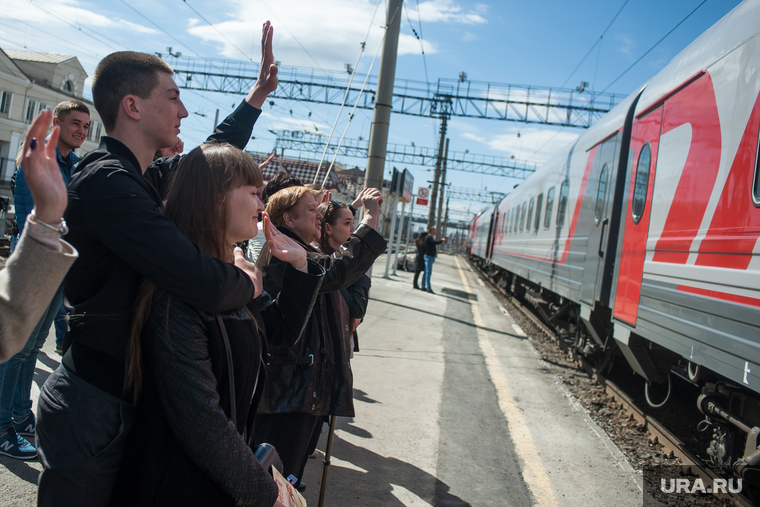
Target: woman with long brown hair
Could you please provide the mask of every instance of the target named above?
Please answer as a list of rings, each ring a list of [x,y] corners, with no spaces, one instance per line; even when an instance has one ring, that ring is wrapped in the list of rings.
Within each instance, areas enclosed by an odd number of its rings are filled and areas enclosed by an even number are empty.
[[[136,304],[134,324],[128,352],[127,379],[137,404],[137,417],[112,501],[113,505],[226,505],[277,506],[277,487],[270,475],[260,466],[251,448],[253,422],[260,394],[259,384],[266,340],[275,343],[283,337],[298,341],[321,282],[322,268],[307,260],[305,251],[271,225],[264,214],[264,231],[271,253],[287,263],[282,293],[257,297],[251,304],[238,310],[216,314],[199,311],[144,282]],[[261,172],[250,157],[231,145],[205,144],[185,156],[177,170],[167,196],[165,215],[203,252],[232,263],[234,244],[254,236],[263,206],[260,200],[263,183]],[[238,248],[233,255],[243,255]],[[261,293],[260,281],[256,293]]]

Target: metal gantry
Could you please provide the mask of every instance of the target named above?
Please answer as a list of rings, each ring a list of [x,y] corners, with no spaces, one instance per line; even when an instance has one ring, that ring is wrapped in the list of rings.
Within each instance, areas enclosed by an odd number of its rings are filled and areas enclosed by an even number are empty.
[[[395,79],[392,106],[394,113],[417,116],[438,118],[449,116],[490,119],[557,126],[587,128],[623,99],[623,95],[524,85],[502,84],[456,79],[440,79],[432,83],[401,79]],[[364,92],[360,97],[360,85],[353,85],[347,90],[349,75],[344,71],[336,72],[294,67],[279,67],[279,87],[270,94],[270,99],[282,99],[334,105],[341,105],[347,92],[346,103],[352,105],[358,100],[358,108],[374,109],[376,81],[371,77]],[[180,88],[245,95],[258,77],[259,63],[251,62],[168,55],[165,59],[175,71],[175,78]],[[361,83],[367,75],[357,74],[354,82]]]
[[[506,194],[501,192],[489,191],[486,189],[481,190],[462,187],[446,187],[446,195],[448,199],[473,202],[481,202],[493,204],[501,200]]]
[[[522,179],[526,178],[538,168],[538,164],[516,160],[512,158],[475,154],[466,152],[449,151],[447,159],[447,169],[453,170]],[[286,149],[308,153],[322,153],[325,147],[326,136],[299,131],[281,130],[271,132],[277,136],[275,147],[277,150]],[[394,163],[434,167],[436,163],[437,149],[407,145],[387,143],[386,160]],[[327,152],[331,157],[337,149],[338,155],[366,159],[368,150],[368,141],[361,139],[344,139],[339,148],[336,140],[331,142]]]

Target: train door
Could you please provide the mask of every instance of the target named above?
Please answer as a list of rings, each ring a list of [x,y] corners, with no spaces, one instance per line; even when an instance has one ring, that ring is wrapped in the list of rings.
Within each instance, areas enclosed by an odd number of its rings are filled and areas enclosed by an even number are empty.
[[[581,290],[581,301],[593,307],[595,302],[600,298],[603,281],[605,274],[605,262],[610,234],[610,217],[613,207],[615,194],[614,190],[618,176],[618,156],[620,133],[616,133],[614,136],[604,141],[597,151],[596,156],[589,176],[578,225],[589,234]]]
[[[649,228],[651,204],[657,163],[663,110],[661,106],[635,120],[631,137],[628,175],[629,183],[625,205],[626,212],[621,221],[621,228],[624,234],[622,242],[614,309],[614,317],[633,326],[636,324]]]
[[[488,231],[487,241],[485,247],[484,255],[485,259],[490,260],[491,256],[493,243],[495,238],[495,227],[498,222],[498,211],[491,214],[491,216]]]

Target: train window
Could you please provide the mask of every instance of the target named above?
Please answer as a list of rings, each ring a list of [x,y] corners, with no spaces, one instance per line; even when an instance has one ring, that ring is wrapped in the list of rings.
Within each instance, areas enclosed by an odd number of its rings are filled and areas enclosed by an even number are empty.
[[[594,220],[597,226],[600,222],[604,211],[606,194],[608,166],[605,164],[602,169],[600,174],[597,195],[596,200]]]
[[[537,198],[536,210],[536,214],[534,224],[534,230],[538,230],[539,229],[540,221],[540,217],[542,208],[543,198],[543,194],[539,194]]]
[[[525,218],[526,212],[527,203],[523,203],[520,215],[520,225],[519,229],[521,233],[524,229]]]
[[[508,209],[507,216],[505,223],[505,234],[508,234],[509,231],[508,230],[510,222],[511,216],[512,211]]]
[[[529,202],[527,219],[526,224],[526,228],[529,233],[531,229],[531,227],[532,217],[533,215],[535,203],[535,198],[531,198]]]
[[[646,203],[651,162],[651,151],[650,144],[646,143],[642,148],[637,164],[631,212],[634,224],[638,224],[641,219]]]
[[[547,192],[547,199],[546,210],[544,220],[544,228],[549,228],[551,223],[551,216],[553,209],[553,205],[555,190],[554,186]]]
[[[511,228],[512,233],[516,233],[516,225],[517,223],[516,216],[518,213],[519,208],[515,207],[512,211]]]
[[[567,180],[562,183],[560,190],[560,193],[558,205],[557,222],[557,227],[561,229],[564,225],[569,191],[569,180]]]

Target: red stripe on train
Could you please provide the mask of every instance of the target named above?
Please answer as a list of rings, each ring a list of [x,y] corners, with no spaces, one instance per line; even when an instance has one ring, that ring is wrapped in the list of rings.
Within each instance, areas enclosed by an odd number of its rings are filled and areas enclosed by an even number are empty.
[[[760,299],[717,291],[703,289],[694,287],[680,285],[676,287],[678,291],[704,296],[709,298],[722,300],[750,306],[760,307]]]

